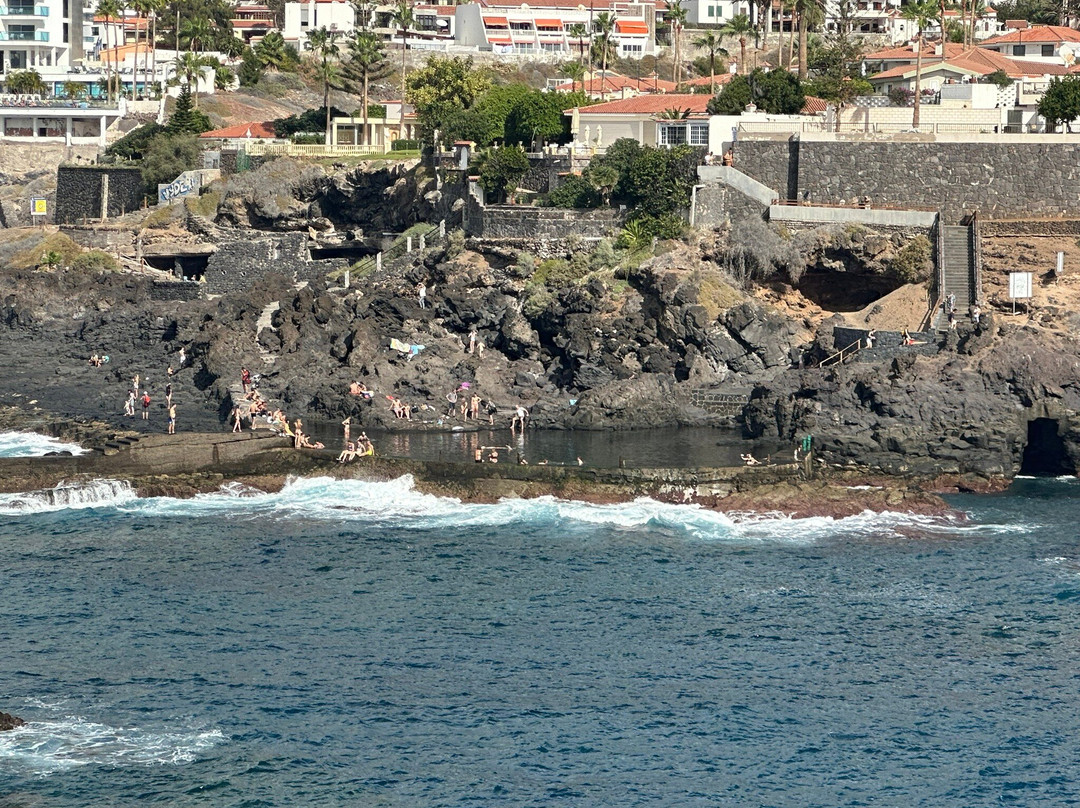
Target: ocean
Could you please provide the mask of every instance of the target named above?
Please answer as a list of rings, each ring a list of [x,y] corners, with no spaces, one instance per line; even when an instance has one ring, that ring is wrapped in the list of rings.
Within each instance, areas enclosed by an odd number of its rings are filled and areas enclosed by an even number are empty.
[[[0,707],[31,722],[0,737],[0,806],[291,806],[620,806],[893,806],[1070,805],[1080,801],[1077,650],[1080,646],[1080,483],[1074,480],[1020,480],[1007,495],[953,498],[969,520],[866,513],[852,518],[791,520],[780,514],[729,516],[643,500],[620,506],[596,506],[550,499],[473,506],[417,493],[408,478],[378,483],[297,479],[276,495],[235,486],[193,500],[141,499],[123,484],[109,481],[43,496],[0,495]]]

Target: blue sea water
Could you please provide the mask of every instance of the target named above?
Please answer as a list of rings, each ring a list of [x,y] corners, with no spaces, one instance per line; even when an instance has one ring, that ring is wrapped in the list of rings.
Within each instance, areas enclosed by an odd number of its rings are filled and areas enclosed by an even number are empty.
[[[1071,805],[1080,802],[1080,674],[1080,484],[1063,481],[1022,481],[1006,496],[956,498],[971,520],[869,514],[842,520],[789,520],[779,513],[735,518],[647,501],[605,508],[550,499],[473,506],[421,494],[406,479],[377,483],[307,478],[271,496],[235,486],[195,500],[139,499],[122,485],[105,483],[44,498],[0,498],[0,709],[30,720],[30,726],[0,735],[0,806],[69,806],[879,806]]]

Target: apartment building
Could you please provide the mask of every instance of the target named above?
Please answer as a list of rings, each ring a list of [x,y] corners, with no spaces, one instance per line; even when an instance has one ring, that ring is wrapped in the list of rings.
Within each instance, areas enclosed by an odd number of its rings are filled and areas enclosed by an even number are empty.
[[[57,68],[64,69],[74,61],[83,57],[83,6],[81,0],[0,0],[0,78],[8,72],[28,69]]]

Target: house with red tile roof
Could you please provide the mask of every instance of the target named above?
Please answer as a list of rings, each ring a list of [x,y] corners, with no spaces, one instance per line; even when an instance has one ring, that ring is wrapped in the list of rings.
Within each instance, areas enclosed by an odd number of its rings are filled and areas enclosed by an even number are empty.
[[[987,39],[980,43],[980,47],[1011,58],[1071,66],[1076,62],[1076,55],[1080,48],[1080,31],[1064,26],[1056,26],[1044,25],[1013,30],[1005,34]]]
[[[556,85],[555,90],[562,92],[583,91],[591,98],[599,100],[617,100],[645,93],[668,93],[676,91],[676,85],[672,82],[661,79],[656,75],[640,78],[632,78],[609,72],[605,75],[599,71],[594,73],[583,82],[567,82]]]
[[[273,141],[277,140],[272,122],[244,122],[227,127],[199,134],[200,141],[217,141],[234,145],[256,141]]]

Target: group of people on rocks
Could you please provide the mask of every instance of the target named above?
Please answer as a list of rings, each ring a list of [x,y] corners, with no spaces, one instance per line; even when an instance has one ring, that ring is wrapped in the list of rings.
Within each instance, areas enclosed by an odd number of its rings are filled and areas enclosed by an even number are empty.
[[[374,456],[375,452],[373,443],[363,431],[355,441],[350,440],[351,417],[347,417],[342,423],[343,429],[343,449],[337,459],[340,464],[352,461],[357,457]]]
[[[149,388],[144,384],[145,380],[137,372],[132,378],[123,406],[123,416],[128,417],[135,417],[137,409],[141,408],[141,420],[149,421],[152,399]],[[167,415],[167,434],[175,434],[176,416],[176,406],[173,401],[173,388],[171,380],[175,371],[170,365],[167,371],[168,381],[164,389]],[[88,360],[90,367],[98,368],[110,362],[109,356],[95,354]],[[180,367],[184,366],[186,359],[185,351],[182,347],[179,352]],[[141,395],[139,389],[142,384]]]

